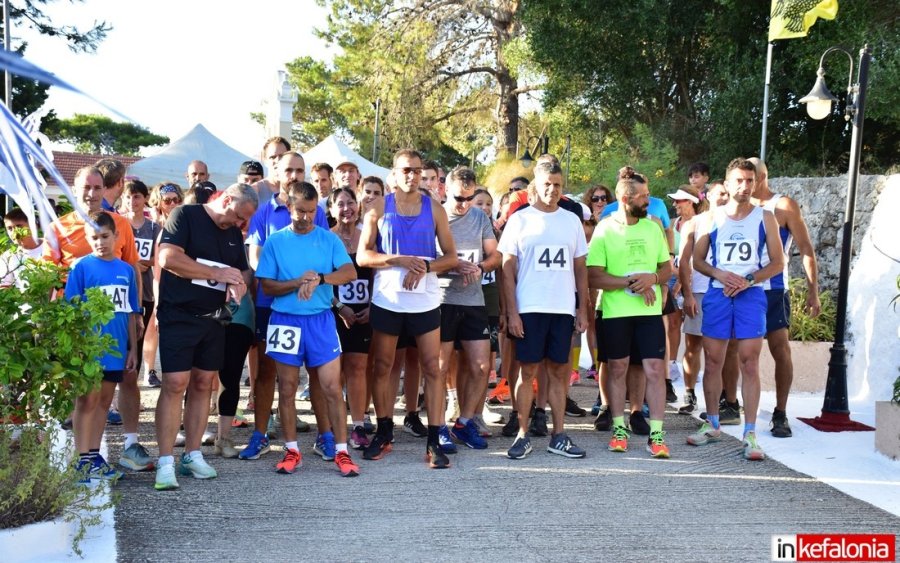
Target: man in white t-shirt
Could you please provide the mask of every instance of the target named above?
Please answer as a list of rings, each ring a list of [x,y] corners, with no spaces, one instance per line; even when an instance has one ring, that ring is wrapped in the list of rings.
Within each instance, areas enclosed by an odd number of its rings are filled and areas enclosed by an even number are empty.
[[[547,451],[570,458],[583,458],[586,452],[574,444],[564,431],[564,416],[569,373],[569,357],[573,328],[583,333],[587,326],[586,298],[576,304],[576,292],[582,296],[588,295],[586,261],[587,246],[582,224],[575,215],[559,207],[563,180],[561,168],[554,162],[541,162],[536,166],[534,184],[529,187],[532,205],[510,217],[498,246],[503,256],[503,288],[505,295],[508,334],[516,341],[516,357],[521,364],[521,375],[515,389],[517,409],[519,413],[519,433],[507,454],[510,459],[523,459],[533,450],[528,435],[529,413],[533,395],[532,383],[542,363],[546,364],[549,377],[549,401],[552,409],[553,431]]]

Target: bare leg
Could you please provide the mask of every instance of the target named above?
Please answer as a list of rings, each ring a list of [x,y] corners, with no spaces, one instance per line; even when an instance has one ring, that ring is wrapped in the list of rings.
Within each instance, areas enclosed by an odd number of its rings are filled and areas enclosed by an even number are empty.
[[[786,407],[793,379],[793,368],[790,344],[789,339],[789,332],[787,328],[782,328],[767,334],[768,345],[775,364],[776,404],[775,408],[781,411],[786,411]]]
[[[346,444],[347,440],[346,406],[343,397],[340,375],[340,356],[323,365],[313,368],[308,368],[311,378],[318,380],[327,410],[330,424],[337,444]]]
[[[189,379],[187,397],[184,416],[185,438],[185,452],[200,450],[202,436],[207,427],[209,412],[212,381],[218,379],[217,371],[202,370],[193,368]]]
[[[282,429],[282,437],[285,443],[290,442],[296,442],[297,438],[296,423],[296,394],[299,382],[299,366],[293,366],[276,361],[279,403],[278,413]],[[312,378],[310,378],[310,390],[312,394]]]
[[[169,456],[173,455],[175,439],[179,429],[185,392],[191,377],[191,371],[163,373],[160,391],[156,408],[155,419],[156,433],[160,456]]]
[[[759,356],[762,345],[762,338],[738,340],[738,347],[742,378],[742,395],[744,402],[744,417],[746,423],[755,424],[759,405],[760,395],[759,366]]]

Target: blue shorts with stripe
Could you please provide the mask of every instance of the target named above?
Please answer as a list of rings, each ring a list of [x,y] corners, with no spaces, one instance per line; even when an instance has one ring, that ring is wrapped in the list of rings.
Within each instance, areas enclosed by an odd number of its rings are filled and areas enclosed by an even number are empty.
[[[265,342],[266,354],[277,362],[297,367],[304,365],[308,368],[319,367],[339,357],[342,351],[333,315],[329,309],[313,315],[297,315],[281,313],[273,310],[270,317]]]
[[[768,305],[766,294],[762,287],[752,287],[740,292],[734,297],[725,296],[722,288],[711,287],[704,296],[702,304],[703,319],[702,324],[702,336],[720,339],[728,339],[732,338],[743,339],[760,338],[766,335],[766,316]]]

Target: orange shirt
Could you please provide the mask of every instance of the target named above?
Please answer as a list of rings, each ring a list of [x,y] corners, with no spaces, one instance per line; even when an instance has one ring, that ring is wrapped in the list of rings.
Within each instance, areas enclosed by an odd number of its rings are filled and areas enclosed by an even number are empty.
[[[85,222],[75,211],[60,218],[52,224],[52,230],[57,239],[59,250],[55,250],[49,243],[49,238],[45,237],[42,256],[44,260],[50,261],[64,267],[71,268],[77,260],[87,255],[91,254],[92,250],[85,234]],[[139,259],[130,222],[125,218],[119,215],[111,213],[116,225],[117,237],[115,248],[115,256],[132,265],[137,263]]]

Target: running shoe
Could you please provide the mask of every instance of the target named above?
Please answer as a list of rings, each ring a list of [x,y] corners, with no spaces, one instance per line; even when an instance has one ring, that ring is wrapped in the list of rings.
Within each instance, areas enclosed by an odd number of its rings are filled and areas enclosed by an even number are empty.
[[[439,429],[438,441],[443,452],[447,454],[453,454],[457,453],[457,447],[451,438],[447,425],[441,425]]]
[[[509,400],[510,396],[510,389],[506,378],[501,378],[495,388],[490,392],[488,399],[488,403],[495,406],[500,405]]]
[[[275,439],[277,437],[276,420],[276,414],[270,414],[267,421],[266,434],[267,438],[271,439]]]
[[[210,408],[208,414],[210,416],[218,416],[219,412],[218,411],[218,407],[217,402],[213,402],[212,404],[211,402]]]
[[[125,474],[109,465],[102,455],[98,454],[93,459],[89,474],[92,478],[111,481],[114,482],[124,477]]]
[[[375,434],[370,443],[363,453],[363,458],[367,460],[379,460],[392,451],[392,437],[388,435]]]
[[[270,451],[269,439],[262,433],[256,430],[252,433],[249,444],[239,453],[238,458],[244,460],[254,460],[259,459],[260,456]]]
[[[703,423],[697,432],[689,435],[686,440],[689,445],[699,446],[707,444],[711,442],[719,441],[721,438],[721,429],[714,429],[709,422],[703,422]]]
[[[584,417],[587,415],[587,411],[579,406],[574,400],[568,396],[566,397],[565,412],[566,416],[577,417]]]
[[[743,443],[743,457],[748,460],[757,461],[765,460],[766,456],[764,452],[757,442],[755,432],[749,432],[744,436]]]
[[[696,410],[697,406],[697,398],[694,389],[686,389],[684,397],[684,403],[678,410],[678,414],[685,415],[690,415]]]
[[[196,459],[192,458],[188,453],[182,453],[181,458],[180,473],[185,476],[190,475],[197,479],[208,479],[217,478],[217,471],[203,459],[202,455]]]
[[[90,484],[91,480],[91,473],[92,463],[90,459],[79,459],[76,465],[76,471],[80,478],[78,482],[81,484]]]
[[[591,380],[596,380],[598,373],[595,367],[591,367],[586,373],[586,374],[585,378]]]
[[[311,428],[310,424],[300,418],[298,414],[296,421],[295,427],[297,432],[304,433],[310,432]]]
[[[246,387],[250,387],[250,379],[249,374],[247,377],[243,378],[242,383],[243,386]]]
[[[215,440],[214,449],[215,454],[227,459],[237,458],[240,452],[235,447],[233,441],[229,438],[219,438]]]
[[[335,458],[335,463],[342,476],[347,477],[354,477],[359,475],[359,468],[352,460],[348,452],[346,451],[341,451],[336,453]]]
[[[185,436],[183,432],[179,431],[176,436],[174,444],[174,447],[184,447],[185,443]]]
[[[364,416],[363,425],[364,430],[368,434],[372,434],[376,431],[376,426],[371,420],[370,414],[367,411]]]
[[[335,459],[336,449],[334,434],[330,431],[318,435],[315,443],[313,449],[315,453],[321,456],[324,461],[332,461]]]
[[[369,445],[370,441],[362,426],[356,426],[351,432],[348,442],[351,448],[358,450],[363,450]]]
[[[404,419],[404,424],[403,428],[404,432],[408,433],[416,437],[423,437],[427,436],[428,432],[421,420],[418,412],[408,412]]]
[[[582,458],[586,456],[586,451],[575,445],[566,433],[558,433],[552,437],[548,446],[547,451],[554,454],[570,458]]]
[[[472,419],[478,431],[479,436],[483,438],[487,438],[492,437],[492,433],[481,414],[475,414]]]
[[[613,435],[608,444],[608,450],[615,452],[626,452],[628,448],[628,444],[629,432],[627,428],[623,426],[615,426],[613,429]]]
[[[549,432],[547,424],[547,415],[545,409],[535,409],[529,425],[529,435],[535,437],[540,437],[547,436]]]
[[[665,438],[666,432],[661,430],[650,432],[647,444],[647,450],[651,455],[651,457],[658,458],[664,458],[668,459],[670,455],[669,449],[665,443]]]
[[[780,438],[792,437],[792,432],[785,412],[774,408],[770,426],[771,424],[771,433],[773,437]]]
[[[502,436],[507,437],[511,437],[516,436],[519,430],[519,424],[518,415],[517,411],[513,410],[510,414],[510,417],[506,424],[502,427],[501,432]]]
[[[612,418],[610,410],[607,406],[603,405],[597,415],[593,424],[596,431],[609,431],[612,425]]]
[[[285,454],[282,460],[276,464],[276,472],[283,474],[293,474],[298,467],[302,466],[302,454],[296,449],[290,448],[285,450]]]
[[[591,414],[592,416],[596,416],[601,413],[600,412],[603,405],[602,403],[602,399],[598,397],[591,409]]]
[[[156,472],[154,488],[159,491],[179,489],[179,484],[176,477],[174,464],[167,464],[165,465],[159,465]]]
[[[673,382],[679,381],[682,376],[682,372],[680,367],[677,361],[673,361],[669,363],[669,380]]]
[[[629,420],[629,424],[631,431],[633,434],[645,436],[650,434],[650,428],[643,413],[638,411],[636,411],[631,413]]]
[[[497,385],[499,379],[496,370],[491,370],[489,375],[488,386],[489,389],[494,389]]]
[[[527,437],[517,437],[512,445],[507,452],[507,456],[511,459],[522,459],[532,452],[532,447],[529,438]]]
[[[478,428],[472,418],[463,425],[458,420],[449,431],[450,435],[457,440],[461,442],[471,449],[487,449],[487,442],[480,435]]]
[[[246,428],[249,426],[249,422],[247,420],[244,416],[242,410],[238,409],[233,418],[231,424],[232,428]]]
[[[124,450],[118,461],[119,465],[124,467],[133,471],[146,471],[154,468],[154,463],[145,447],[139,443],[135,443]]]
[[[741,423],[740,408],[739,402],[729,403],[725,401],[724,406],[720,405],[719,417],[720,425],[738,425]]]
[[[455,421],[460,415],[460,406],[458,400],[455,398],[448,398],[446,411],[445,412],[445,420],[449,423]]]
[[[310,390],[308,385],[304,387],[304,388],[297,397],[297,400],[308,401],[310,401]]]
[[[666,403],[674,403],[678,397],[676,393],[671,379],[666,379]]]
[[[430,468],[435,469],[443,469],[451,467],[449,459],[446,455],[443,446],[439,444],[428,444],[426,450],[426,460]]]
[[[570,387],[576,385],[580,382],[580,376],[578,370],[573,369],[571,372],[569,381],[569,385]]]
[[[148,386],[152,388],[157,388],[161,387],[162,383],[155,369],[151,369],[148,374],[147,381]]]
[[[111,408],[108,412],[107,417],[107,424],[117,426],[123,424],[122,415],[115,409]]]
[[[205,431],[201,438],[201,445],[210,446],[214,445],[216,436],[215,434],[209,431]]]

